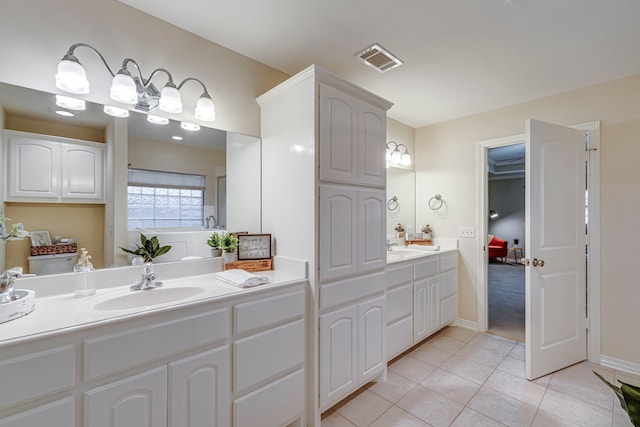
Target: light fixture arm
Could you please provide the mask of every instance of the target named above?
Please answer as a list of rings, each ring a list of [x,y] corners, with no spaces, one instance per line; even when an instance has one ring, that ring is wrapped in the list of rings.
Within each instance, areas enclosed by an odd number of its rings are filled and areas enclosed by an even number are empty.
[[[205,96],[210,98],[210,96],[207,89],[205,85],[200,79],[193,77],[186,77],[177,87],[177,89],[180,90],[184,84],[188,81],[192,80],[198,82],[202,87],[204,91],[203,95],[201,96]]]
[[[110,67],[104,57],[97,49],[90,45],[85,43],[80,42],[72,45],[62,59],[63,60],[69,60],[75,62],[79,64],[80,63],[74,53],[75,53],[76,48],[80,47],[84,47],[88,48],[96,54],[100,58],[110,74],[114,78],[115,74]]]

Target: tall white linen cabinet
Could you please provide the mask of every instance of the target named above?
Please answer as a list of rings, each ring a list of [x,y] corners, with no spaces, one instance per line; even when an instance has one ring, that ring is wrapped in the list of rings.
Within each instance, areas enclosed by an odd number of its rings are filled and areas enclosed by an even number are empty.
[[[386,213],[386,170],[385,166],[386,112],[393,104],[349,83],[316,66],[311,66],[257,98],[261,109],[262,163],[262,230],[275,236],[275,250],[278,255],[307,260],[309,264],[310,297],[306,305],[310,320],[307,335],[307,425],[319,425],[321,413],[369,381],[386,375],[385,341],[386,317],[385,275],[386,257],[385,237]]]

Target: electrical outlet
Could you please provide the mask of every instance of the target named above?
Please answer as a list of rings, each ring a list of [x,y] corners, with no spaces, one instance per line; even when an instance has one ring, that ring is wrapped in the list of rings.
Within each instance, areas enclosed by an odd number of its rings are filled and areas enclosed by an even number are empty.
[[[474,238],[475,236],[475,228],[473,227],[460,227],[459,230],[459,237],[464,238]]]

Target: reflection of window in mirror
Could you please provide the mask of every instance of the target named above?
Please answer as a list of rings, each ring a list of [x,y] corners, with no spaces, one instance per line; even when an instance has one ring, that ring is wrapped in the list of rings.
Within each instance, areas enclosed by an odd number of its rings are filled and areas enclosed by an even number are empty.
[[[218,227],[226,228],[227,221],[226,218],[227,207],[226,204],[227,194],[226,175],[224,176],[219,176],[217,179],[217,188],[216,195],[217,193],[218,221]]]
[[[148,227],[187,227],[202,226],[204,222],[204,210],[205,176],[136,169],[129,169],[128,178],[128,229]]]

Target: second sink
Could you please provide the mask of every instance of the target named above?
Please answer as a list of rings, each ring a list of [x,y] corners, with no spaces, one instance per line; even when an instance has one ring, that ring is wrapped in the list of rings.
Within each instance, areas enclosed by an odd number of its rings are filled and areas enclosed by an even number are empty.
[[[167,303],[191,297],[205,292],[205,288],[194,286],[183,286],[181,287],[159,288],[151,290],[137,291],[102,301],[93,307],[98,310],[119,310],[137,308]]]

